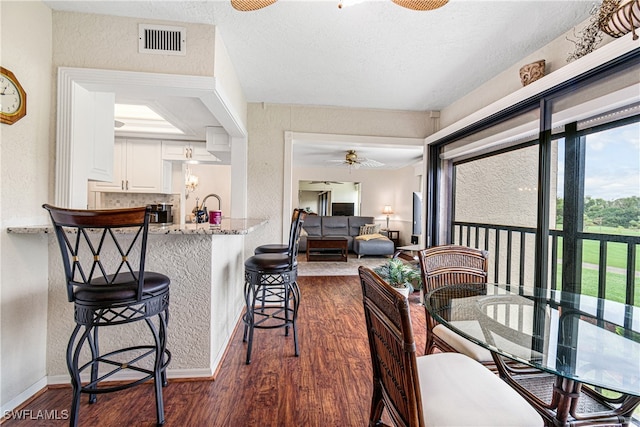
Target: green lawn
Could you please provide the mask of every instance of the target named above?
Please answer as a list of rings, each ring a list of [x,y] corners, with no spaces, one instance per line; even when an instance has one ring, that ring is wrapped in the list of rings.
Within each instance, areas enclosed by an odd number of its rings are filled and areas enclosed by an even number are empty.
[[[626,286],[625,275],[613,273],[607,273],[606,292],[605,298],[609,300],[625,303],[625,292]],[[590,268],[583,268],[582,273],[582,288],[581,293],[586,295],[597,296],[598,292],[598,271]],[[634,305],[640,307],[640,292],[637,291],[638,287],[636,278],[636,291],[634,297]],[[559,283],[560,281],[560,271],[559,273]]]
[[[623,271],[615,272],[607,272],[606,294],[606,298],[614,301],[625,302],[625,297],[626,279]],[[622,243],[607,243],[607,267],[611,267],[626,270],[627,266],[627,245]],[[598,284],[598,269],[583,267],[582,272],[582,293],[589,295],[597,296]],[[583,242],[583,256],[582,263],[598,266],[600,254],[600,244],[596,241],[587,240]],[[592,226],[587,228],[587,232],[624,235],[639,236],[640,231],[636,230],[607,227]],[[636,291],[634,297],[634,305],[640,306],[640,279],[635,277]],[[636,253],[635,272],[640,271],[640,248],[637,248]],[[560,237],[558,245],[558,258],[562,259],[562,240]],[[558,281],[560,284],[561,270],[559,265]]]

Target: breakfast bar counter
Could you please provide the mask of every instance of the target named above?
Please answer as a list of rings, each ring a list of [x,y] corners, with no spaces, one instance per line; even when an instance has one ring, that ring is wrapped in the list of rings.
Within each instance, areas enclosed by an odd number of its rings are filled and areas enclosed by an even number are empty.
[[[190,378],[214,376],[232,336],[245,304],[243,293],[244,280],[245,236],[263,226],[268,221],[259,219],[223,219],[220,226],[211,226],[207,223],[149,227],[146,270],[165,274],[171,279],[168,336],[168,347],[172,354],[172,361],[168,368],[169,378]],[[65,359],[67,340],[74,325],[73,316],[73,304],[67,301],[64,274],[60,258],[59,248],[51,225],[11,227],[6,232],[16,234],[48,234],[48,259],[49,281],[48,285],[47,356],[47,370],[49,383],[69,383]],[[101,347],[108,348],[112,343],[122,345],[123,335],[111,335],[108,327],[101,332]],[[124,336],[133,343],[140,341],[146,335],[146,331],[129,323],[131,331]]]

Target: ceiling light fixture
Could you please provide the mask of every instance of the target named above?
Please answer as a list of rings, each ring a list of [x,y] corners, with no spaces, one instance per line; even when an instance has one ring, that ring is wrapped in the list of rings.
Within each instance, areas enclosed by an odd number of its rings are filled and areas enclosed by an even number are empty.
[[[131,104],[115,104],[114,109],[114,127],[120,132],[154,133],[175,134],[185,134],[182,130],[178,128],[161,116],[147,105]]]
[[[448,3],[449,0],[391,0],[396,4],[405,8],[418,11],[427,11],[436,9],[441,7]],[[233,8],[239,11],[253,11],[261,9],[273,4],[278,0],[231,0],[231,4]],[[341,9],[344,7],[364,2],[365,0],[340,0],[337,7]]]

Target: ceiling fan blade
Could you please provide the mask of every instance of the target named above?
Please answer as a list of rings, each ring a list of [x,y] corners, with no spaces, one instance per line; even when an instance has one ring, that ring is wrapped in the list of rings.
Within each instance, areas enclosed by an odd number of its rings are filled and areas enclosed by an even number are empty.
[[[399,5],[408,9],[419,11],[424,11],[433,10],[441,7],[448,3],[448,0],[392,0],[395,4]]]
[[[368,167],[379,167],[384,166],[384,163],[382,163],[378,161],[371,159],[363,158],[357,163],[359,163],[363,166]]]
[[[239,11],[253,11],[261,9],[270,5],[274,4],[277,0],[231,0],[231,4],[233,8]]]

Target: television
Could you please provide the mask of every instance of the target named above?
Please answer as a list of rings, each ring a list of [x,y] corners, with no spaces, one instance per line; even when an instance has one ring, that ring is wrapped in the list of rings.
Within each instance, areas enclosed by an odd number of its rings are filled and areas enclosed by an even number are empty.
[[[354,203],[352,202],[350,203],[332,203],[332,216],[353,216],[354,214]]]

